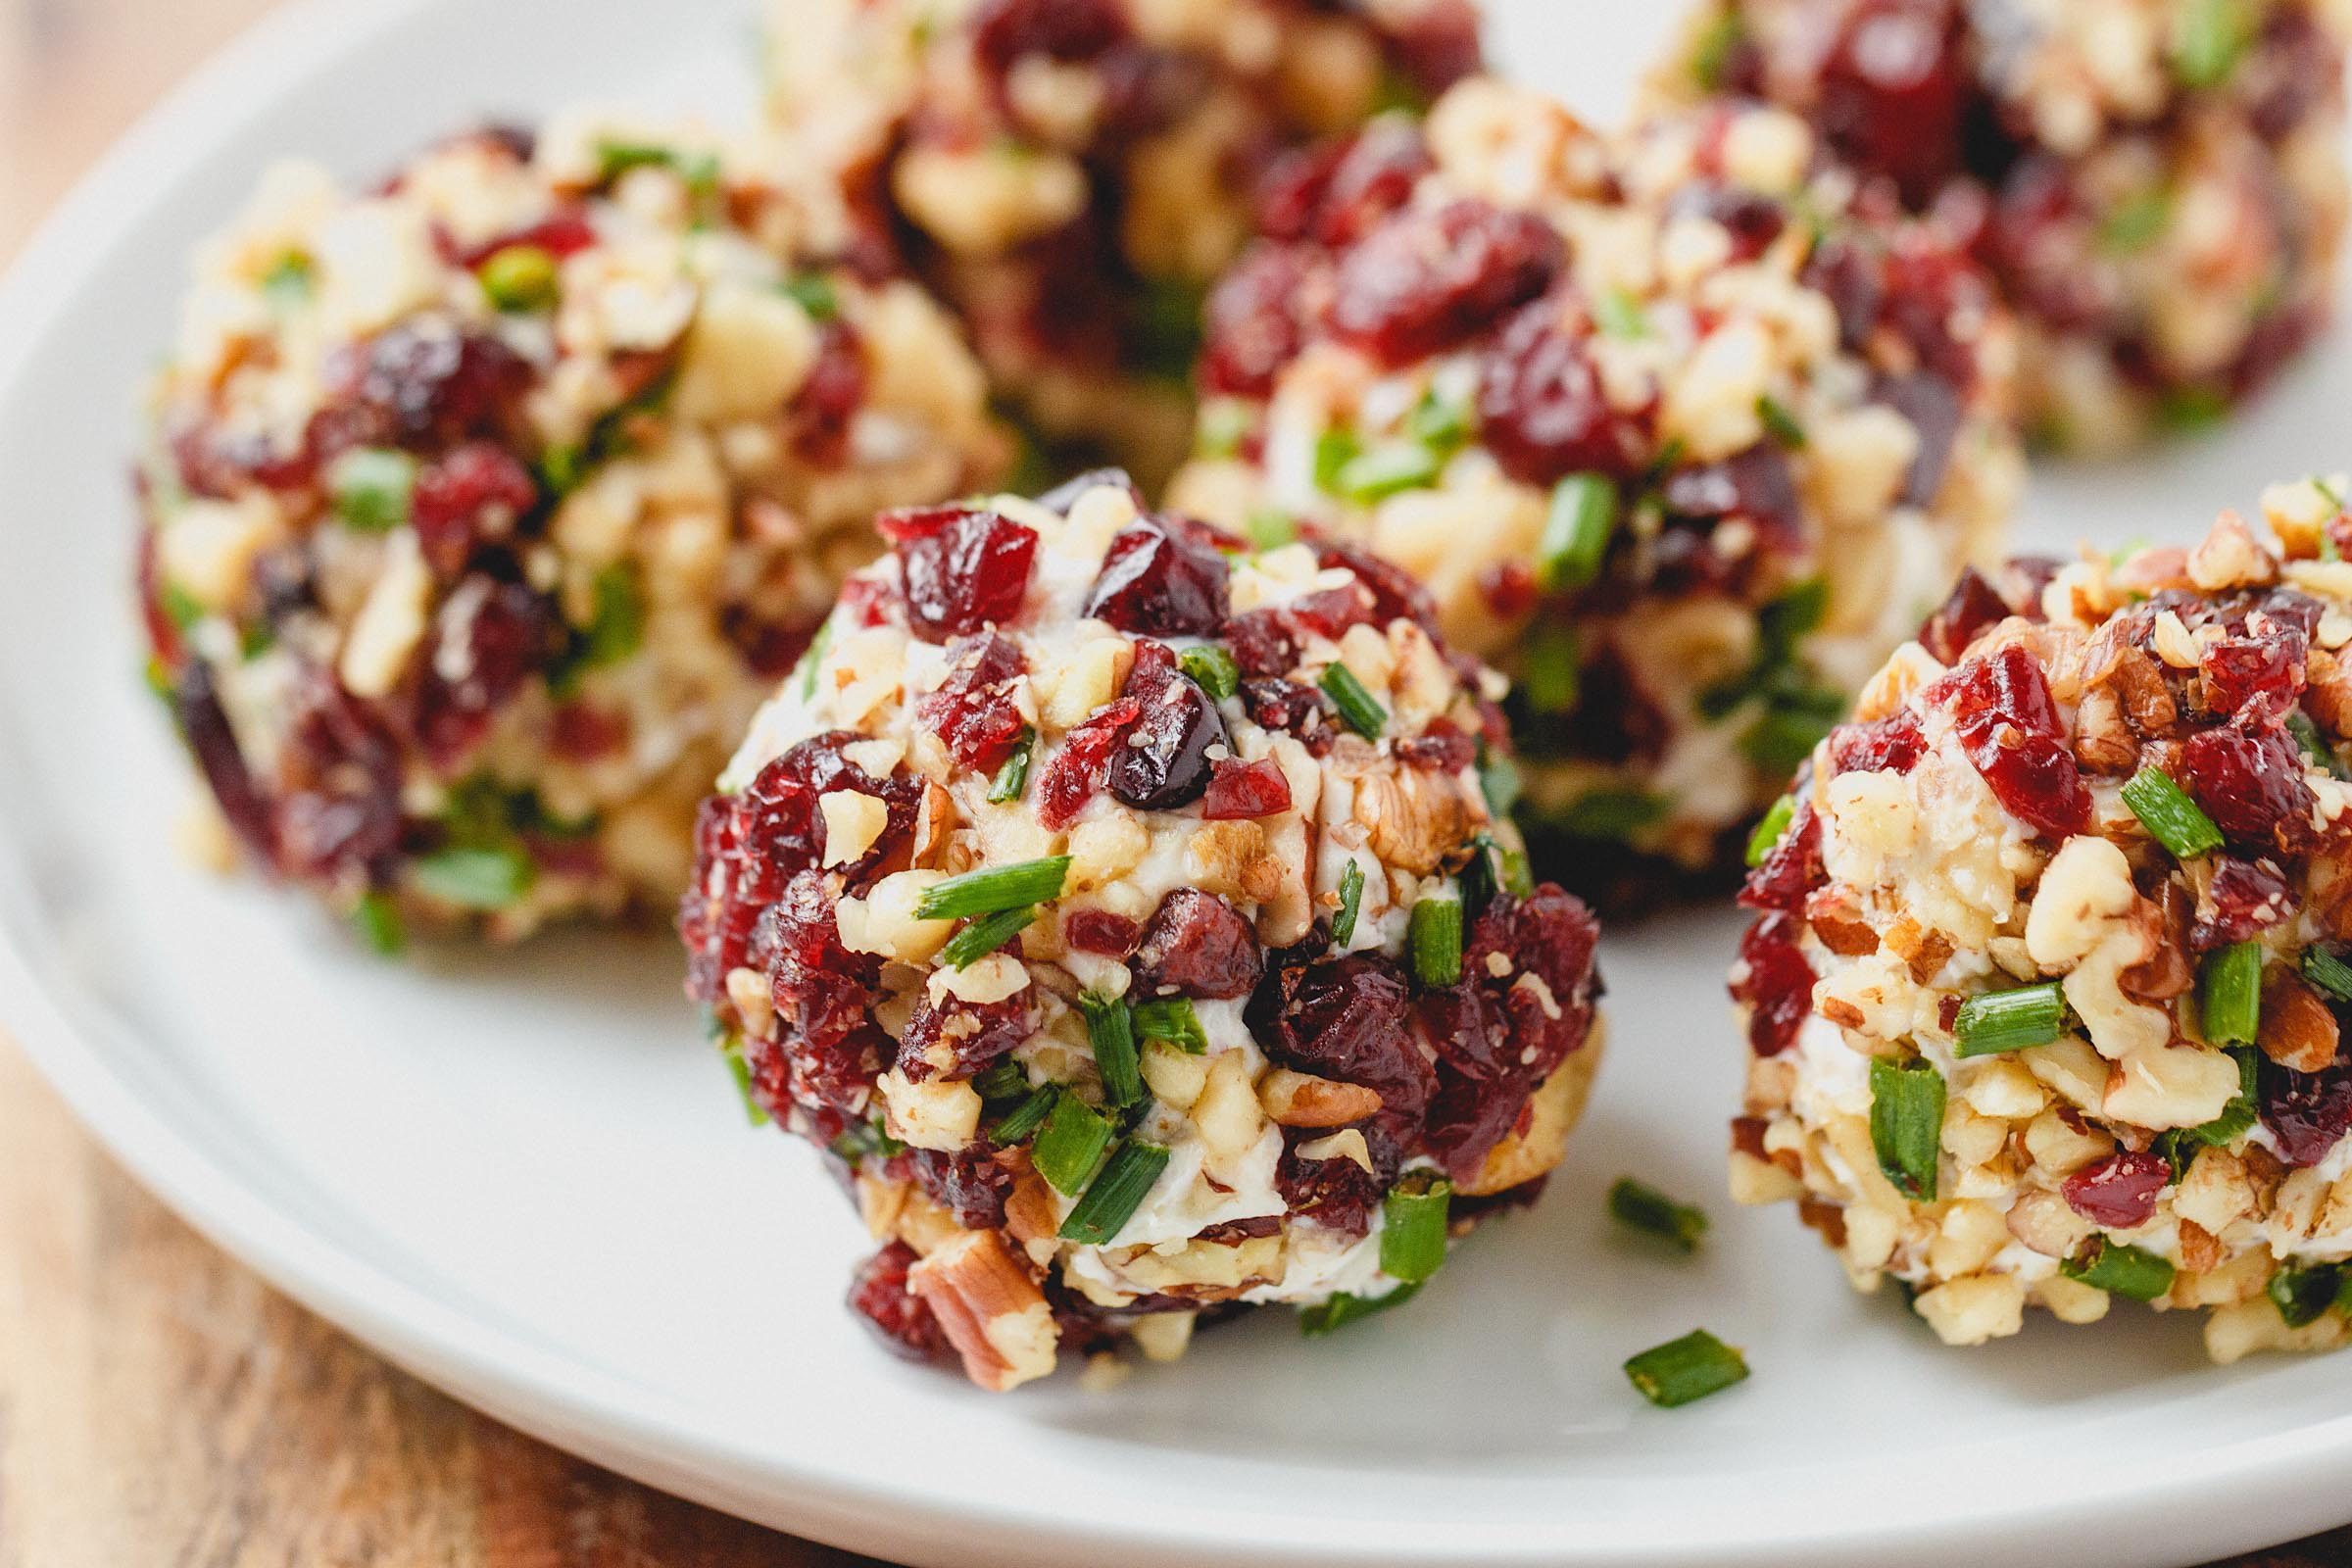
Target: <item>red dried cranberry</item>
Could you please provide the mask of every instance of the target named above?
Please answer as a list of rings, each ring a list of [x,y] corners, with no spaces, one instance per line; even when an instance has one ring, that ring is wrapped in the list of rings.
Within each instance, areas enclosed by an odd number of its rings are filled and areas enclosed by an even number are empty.
[[[1102,908],[1091,906],[1064,911],[1061,921],[1062,936],[1066,945],[1075,950],[1105,956],[1124,958],[1135,952],[1141,941],[1143,928],[1137,921]]]
[[[1396,748],[1398,759],[1408,766],[1445,773],[1455,773],[1471,765],[1477,758],[1477,741],[1443,718],[1434,721],[1422,735],[1397,742]]]
[[[136,587],[139,611],[150,650],[167,668],[175,668],[185,656],[185,648],[177,625],[164,606],[157,561],[157,537],[153,526],[141,529],[136,548]]]
[[[1278,373],[1299,354],[1306,336],[1301,311],[1315,264],[1304,250],[1271,245],[1253,246],[1212,288],[1203,307],[1203,341],[1196,374],[1205,394],[1259,399],[1269,395]]]
[[[1947,599],[1929,618],[1918,635],[1922,646],[1941,663],[1956,664],[1977,636],[2012,613],[2007,603],[1981,572],[1972,566],[1965,568]]]
[[[1316,561],[1323,569],[1345,568],[1356,578],[1356,585],[1369,596],[1370,616],[1376,626],[1401,619],[1409,619],[1429,629],[1437,623],[1434,599],[1419,580],[1390,561],[1357,544],[1341,540],[1316,541]],[[1301,619],[1315,612],[1305,604],[1311,595],[1300,601]]]
[[[2335,1063],[2316,1073],[2300,1073],[2272,1062],[2266,1057],[2260,1061],[2261,1119],[2274,1135],[2279,1156],[2289,1167],[2306,1168],[2321,1163],[2352,1128],[2352,1067],[2340,1054]]]
[[[515,423],[519,402],[531,379],[531,369],[497,337],[461,331],[444,321],[424,320],[394,325],[366,342],[338,352],[328,366],[329,402],[314,422],[323,438],[316,455],[322,461],[345,446],[389,443],[417,448],[454,444],[474,437],[497,439]]]
[[[1291,809],[1293,799],[1287,777],[1271,759],[1248,762],[1227,759],[1216,761],[1210,782],[1202,798],[1202,816],[1208,820],[1257,819]]]
[[[1061,62],[1086,62],[1128,37],[1127,22],[1115,0],[983,0],[971,19],[973,55],[987,70],[1001,77],[1023,56],[1039,55]]]
[[[1827,880],[1821,848],[1822,822],[1811,803],[1800,806],[1788,828],[1765,858],[1749,872],[1738,902],[1745,907],[1798,913],[1810,894]]]
[[[892,1241],[858,1267],[847,1301],[851,1308],[875,1334],[885,1348],[902,1358],[924,1364],[947,1364],[956,1360],[956,1352],[928,1303],[908,1288],[908,1273],[918,1256],[905,1242]]]
[[[461,254],[459,264],[470,270],[500,252],[514,246],[528,246],[543,250],[560,261],[595,244],[598,236],[583,210],[565,209],[536,222],[499,235]]]
[[[1109,758],[1143,710],[1136,697],[1125,696],[1102,709],[1064,736],[1060,747],[1047,763],[1037,786],[1037,808],[1041,823],[1051,830],[1061,831],[1072,822],[1102,785]]]
[[[1396,963],[1374,956],[1352,956],[1334,959],[1279,967],[1251,1000],[1247,1016],[1252,1032],[1275,1062],[1318,1076],[1364,1085],[1381,1094],[1383,1115],[1418,1120],[1436,1087],[1435,1073],[1412,1037],[1409,989]]]
[[[1801,531],[1802,508],[1787,462],[1778,447],[1756,446],[1719,463],[1679,468],[1668,474],[1661,491],[1667,510],[1677,517],[1708,519],[1739,516],[1793,540]]]
[[[1121,529],[1109,542],[1102,566],[1080,612],[1102,620],[1119,630],[1155,636],[1213,636],[1226,620],[1229,566],[1216,550],[1184,537],[1157,518],[1143,517]]]
[[[2152,1217],[2160,1191],[2172,1181],[2171,1167],[2163,1157],[2151,1152],[2121,1150],[2084,1167],[2066,1178],[2062,1190],[2066,1200],[2078,1213],[2107,1230],[2129,1230],[2144,1224]]]
[[[911,1080],[922,1081],[942,1071],[931,1058],[943,1054],[953,1064],[944,1071],[950,1078],[967,1078],[1012,1051],[1035,1031],[1037,1020],[1032,1003],[1033,987],[1025,986],[1012,995],[995,1003],[975,1004],[952,997],[938,1004],[926,996],[916,1004],[900,1041],[896,1065]]]
[[[742,605],[729,605],[719,612],[720,632],[754,673],[773,679],[792,671],[812,641],[815,626],[804,621],[780,622],[758,615]]]
[[[1298,644],[1280,610],[1265,609],[1247,612],[1227,621],[1222,638],[1245,676],[1285,676],[1295,669],[1298,662]]]
[[[461,574],[478,542],[505,537],[539,502],[538,488],[531,471],[503,447],[487,442],[470,442],[424,466],[415,478],[410,517],[427,564],[445,580]]]
[[[1251,721],[1262,728],[1289,734],[1308,743],[1310,752],[1314,750],[1313,739],[1328,736],[1331,710],[1323,694],[1315,688],[1292,681],[1271,678],[1244,680],[1239,695]]]
[[[1037,542],[1036,532],[990,510],[954,506],[889,513],[877,519],[877,526],[892,543],[901,561],[906,612],[910,629],[925,641],[942,643],[1016,617],[1027,592]]]
[[[2251,939],[2292,916],[2301,903],[2292,885],[2272,861],[2251,862],[2227,855],[2217,857],[2208,890],[2198,899],[2187,942],[2193,952],[2202,953]]]
[[[550,718],[549,750],[552,755],[570,761],[590,761],[618,753],[632,734],[628,713],[595,707],[587,703],[574,701],[557,707]]]
[[[1406,205],[1417,182],[1435,167],[1418,124],[1402,120],[1380,120],[1343,145],[1317,196],[1312,220],[1313,237],[1333,248],[1348,246],[1371,230],[1376,223]]]
[[[209,665],[203,660],[193,660],[182,670],[173,693],[173,711],[183,738],[229,825],[252,852],[266,860],[274,859],[276,835],[270,805],[251,773],[216,692]]]
[[[375,710],[352,697],[324,671],[311,671],[299,684],[277,764],[279,797],[275,832],[279,864],[291,875],[351,882],[384,868],[401,847],[404,818],[401,803],[402,763],[398,742]]]
[[[1866,0],[1849,11],[1822,63],[1814,117],[1828,142],[1867,171],[1892,177],[1909,203],[1923,204],[1959,172],[1963,115],[1968,100],[1963,20],[1952,0]]]
[[[1637,473],[1644,464],[1647,438],[1641,419],[1619,413],[1609,402],[1589,352],[1586,336],[1564,329],[1556,303],[1545,299],[1518,314],[1481,359],[1478,409],[1482,439],[1508,473],[1526,483],[1548,487],[1570,472],[1591,471],[1621,477]]]
[[[1295,597],[1287,608],[1287,614],[1295,626],[1336,642],[1350,627],[1374,622],[1373,601],[1370,591],[1359,582],[1311,591]]]
[[[2257,850],[2296,851],[2310,836],[2309,814],[2315,798],[2304,777],[2304,760],[2293,739],[2276,722],[2249,729],[2233,725],[2201,731],[2184,742],[2180,753],[2180,779],[2230,840]]]
[[[2236,636],[2228,636],[2205,647],[2199,664],[2207,710],[2221,718],[2242,715],[2249,724],[2281,719],[2298,705],[2305,686],[2309,640],[2302,628],[2281,626],[2257,612],[2252,618],[2264,630]]]
[[[1387,48],[1393,62],[1426,101],[1433,101],[1451,85],[1483,70],[1482,27],[1479,10],[1468,0],[1427,0],[1392,24]]]
[[[819,335],[817,355],[809,372],[785,409],[795,453],[812,464],[833,467],[845,462],[853,420],[867,399],[869,379],[861,339],[850,322],[837,318],[824,322]]]
[[[1105,783],[1115,799],[1143,810],[1176,810],[1201,798],[1211,779],[1211,751],[1231,752],[1231,737],[1221,714],[1199,685],[1176,669],[1174,657],[1162,643],[1140,642],[1124,696],[1140,705],[1138,720],[1108,755]]]
[[[1563,266],[1565,248],[1558,233],[1542,219],[1464,197],[1434,209],[1409,209],[1387,218],[1345,256],[1338,269],[1329,319],[1334,332],[1391,366],[1410,363],[1453,347],[1484,329],[1504,313],[1544,293]]]
[[[1563,1058],[1585,1043],[1598,987],[1593,963],[1599,932],[1598,921],[1583,902],[1554,885],[1544,884],[1525,898],[1497,897],[1478,915],[1466,937],[1464,972],[1484,988],[1508,1021],[1508,1042],[1502,1058],[1529,1088],[1548,1075]],[[1497,974],[1496,956],[1508,960],[1508,973]],[[1543,983],[1541,991],[1524,983],[1530,975]]]
[[[749,956],[753,963],[765,962],[777,1023],[783,1089],[795,1102],[856,1113],[869,1102],[873,1084],[897,1048],[872,1018],[870,988],[872,960],[848,954],[839,944],[834,896],[824,873],[812,867],[796,874],[755,925]]]
[[[1933,696],[1951,700],[1957,736],[1974,765],[2009,813],[2035,831],[2056,840],[2088,830],[2091,805],[2041,667],[2024,648],[2012,643],[1988,655],[1971,659],[1931,688]]]
[[[1011,1192],[1011,1173],[989,1157],[962,1152],[949,1152],[912,1149],[893,1161],[894,1167],[902,1164],[923,1192],[951,1213],[967,1230],[997,1229],[1004,1223],[1004,1204]]]
[[[1671,201],[1670,210],[1674,215],[1703,217],[1721,225],[1732,237],[1732,260],[1742,264],[1756,260],[1787,227],[1788,214],[1779,200],[1749,188],[1708,183],[1685,186]]]
[[[1181,888],[1167,894],[1146,926],[1134,963],[1141,996],[1175,994],[1208,1000],[1230,1000],[1248,995],[1259,978],[1263,958],[1250,922],[1222,898],[1197,889]]]
[[[941,738],[957,764],[981,773],[994,773],[1014,751],[1026,723],[1013,694],[1014,683],[1027,672],[1027,660],[1015,643],[989,630],[960,640],[949,652],[950,672],[939,688],[917,700],[916,720]]]
[[[1803,283],[1829,300],[1839,320],[1841,346],[1852,354],[1866,351],[1877,323],[1885,286],[1883,258],[1852,237],[1834,234],[1816,247],[1802,276]]]
[[[884,828],[863,856],[835,867],[846,883],[855,884],[896,851],[911,828],[921,786],[919,779],[903,773],[881,781],[845,758],[843,749],[862,739],[854,731],[830,731],[806,739],[767,762],[736,798],[743,855],[775,870],[779,880],[822,864],[828,831],[817,803],[825,793],[849,790],[883,800],[888,809]]]
[[[1299,1146],[1327,1135],[1324,1129],[1284,1129],[1284,1152],[1276,1169],[1276,1187],[1294,1215],[1311,1217],[1320,1225],[1347,1235],[1363,1235],[1402,1162],[1402,1150],[1391,1127],[1405,1128],[1404,1118],[1383,1114],[1360,1126],[1373,1166],[1369,1171],[1347,1156],[1319,1159],[1305,1157],[1298,1152]]]
[[[1951,382],[1925,369],[1898,375],[1883,375],[1874,380],[1872,399],[1891,409],[1909,423],[1917,436],[1917,447],[1899,499],[1907,506],[1931,507],[1941,488],[1964,413],[1962,398]]]
[[[1099,56],[1093,66],[1100,86],[1102,106],[1095,122],[1098,136],[1105,145],[1124,145],[1169,128],[1218,86],[1209,66],[1196,53],[1130,42]]]
[[[1907,776],[1927,751],[1926,739],[1918,720],[1907,711],[1898,711],[1884,718],[1866,723],[1850,723],[1837,727],[1829,738],[1833,774],[1859,771],[1891,771]]]
[[[1739,950],[1743,971],[1730,988],[1734,1000],[1751,1007],[1747,1036],[1753,1053],[1765,1056],[1777,1055],[1791,1047],[1810,1010],[1815,977],[1795,940],[1797,924],[1788,914],[1774,912],[1761,917],[1744,935]]]
[[[550,600],[521,583],[502,582],[477,574],[464,580],[440,607],[424,644],[432,653],[424,662],[416,694],[414,727],[419,744],[437,767],[448,772],[483,739],[501,709],[532,678],[562,659],[564,639],[561,617]]]

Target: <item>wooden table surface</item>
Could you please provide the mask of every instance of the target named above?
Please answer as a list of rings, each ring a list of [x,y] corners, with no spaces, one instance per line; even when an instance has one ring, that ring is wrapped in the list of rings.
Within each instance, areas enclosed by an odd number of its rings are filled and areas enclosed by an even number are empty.
[[[647,1490],[527,1439],[438,1395],[278,1295],[174,1219],[94,1146],[12,1044],[0,1036],[0,1568],[126,1568],[167,1563],[192,1568],[381,1568],[421,1563],[457,1568],[843,1568],[865,1560],[767,1532]],[[0,260],[106,142],[179,75],[270,0],[0,0]],[[2352,1568],[2352,1529],[2249,1560],[2241,1568]]]

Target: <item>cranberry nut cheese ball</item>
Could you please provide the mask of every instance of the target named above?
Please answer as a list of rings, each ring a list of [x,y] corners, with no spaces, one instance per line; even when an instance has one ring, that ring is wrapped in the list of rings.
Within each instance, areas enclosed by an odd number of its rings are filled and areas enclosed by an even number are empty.
[[[1446,653],[1409,582],[1343,546],[1250,552],[1200,524],[1145,514],[1122,476],[1090,474],[1038,503],[1009,499],[886,514],[893,554],[852,581],[817,649],[762,711],[702,818],[698,879],[680,913],[692,978],[758,1108],[831,1151],[882,1249],[860,1273],[852,1300],[899,1350],[960,1360],[974,1382],[1004,1390],[1127,1335],[1155,1358],[1180,1352],[1199,1315],[1275,1301],[1308,1308],[1311,1330],[1403,1298],[1444,1261],[1447,1240],[1493,1209],[1532,1199],[1581,1109],[1596,1056],[1593,917],[1558,888],[1530,886],[1516,836],[1482,791],[1504,743],[1493,673]]]
[[[995,478],[1009,445],[987,418],[983,379],[951,321],[911,283],[865,281],[836,263],[857,239],[831,189],[772,183],[779,158],[739,156],[698,133],[579,115],[538,138],[500,130],[435,146],[371,192],[347,195],[307,166],[273,172],[241,220],[203,251],[177,342],[154,388],[138,569],[157,680],[233,833],[253,858],[396,943],[402,920],[475,921],[508,938],[560,913],[668,906],[688,880],[695,806],[767,689],[798,658],[850,569],[872,556],[876,508],[940,499]]]
[[[999,390],[1051,442],[1100,446],[1154,487],[1183,456],[1192,418],[1188,387],[1201,292],[1248,239],[1247,193],[1267,160],[1286,146],[1351,127],[1392,103],[1424,104],[1479,64],[1478,17],[1469,0],[769,0],[769,97],[774,117],[819,147],[858,196],[887,213],[920,270],[964,316]]]
[[[2341,481],[2275,487],[2264,504],[2279,548],[2229,514],[2201,544],[2073,562],[2020,561],[1992,579],[1973,574],[1872,684],[1766,832],[1744,902],[1760,910],[1733,976],[1753,1054],[1733,1154],[1735,1195],[1752,1202],[1793,1198],[1865,1290],[1891,1275],[1945,1341],[1964,1345],[2017,1332],[2028,1303],[2079,1324],[2101,1318],[2116,1296],[2209,1312],[2204,1338],[2215,1358],[2342,1344],[2352,1300],[2352,1058],[2341,1034],[2352,1005],[2352,529]]]
[[[2005,418],[2009,338],[1975,270],[1915,224],[1861,221],[1802,122],[1773,109],[1728,107],[1652,122],[1612,146],[1544,98],[1483,78],[1454,88],[1420,128],[1393,120],[1277,172],[1260,204],[1266,235],[1212,296],[1202,368],[1202,456],[1176,482],[1173,504],[1265,536],[1301,517],[1362,541],[1429,583],[1449,639],[1511,669],[1528,830],[1582,841],[1581,885],[1618,897],[1737,858],[1740,838],[1867,677],[2003,523],[2023,468]]]
[[[1985,259],[2026,327],[2024,387],[2036,433],[2061,444],[2110,449],[2145,434],[2151,423],[2205,420],[2267,382],[2328,318],[2346,215],[2343,73],[2352,10],[2335,0],[1716,0],[1696,18],[1682,57],[1661,78],[1674,97],[1705,90],[1772,99],[1807,115],[1841,155],[1897,183],[1902,195]]]

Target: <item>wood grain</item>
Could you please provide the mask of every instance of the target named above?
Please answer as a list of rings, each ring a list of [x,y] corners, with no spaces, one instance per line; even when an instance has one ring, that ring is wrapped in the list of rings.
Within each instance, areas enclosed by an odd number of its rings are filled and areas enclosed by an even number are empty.
[[[13,1045],[0,1034],[0,1568],[845,1568],[867,1560],[789,1539],[647,1490],[527,1439],[436,1394],[276,1294],[177,1221],[93,1146]],[[266,0],[0,0],[0,259],[113,135],[205,52],[266,7]],[[2249,1559],[2236,1568],[2352,1568],[2352,1530]]]

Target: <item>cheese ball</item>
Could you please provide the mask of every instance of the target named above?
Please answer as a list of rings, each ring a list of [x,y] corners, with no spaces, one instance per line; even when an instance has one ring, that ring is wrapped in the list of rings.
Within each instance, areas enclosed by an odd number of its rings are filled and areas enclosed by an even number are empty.
[[[1516,835],[1484,792],[1505,750],[1493,674],[1447,651],[1412,584],[1345,545],[1294,543],[1260,554],[1185,517],[1146,514],[1123,475],[1088,475],[1038,502],[1007,498],[886,514],[893,553],[852,581],[816,651],[762,710],[703,814],[697,881],[680,914],[691,981],[758,1110],[829,1151],[881,1249],[860,1275],[852,1302],[898,1350],[957,1360],[974,1383],[1002,1391],[1128,1339],[1154,1359],[1180,1352],[1197,1320],[1266,1302],[1301,1307],[1313,1333],[1405,1298],[1445,1261],[1447,1240],[1496,1208],[1532,1200],[1581,1109],[1596,1057],[1593,916],[1567,893],[1531,885]]]
[[[1854,721],[1831,734],[1766,833],[1742,902],[1759,910],[1732,977],[1751,1054],[1732,1158],[1734,1195],[1754,1203],[1792,1198],[1865,1291],[1891,1276],[1944,1342],[1963,1346],[2017,1332],[2028,1304],[2074,1324],[2101,1320],[2117,1297],[2204,1311],[2206,1348],[2223,1362],[2261,1348],[2326,1348],[2344,1343],[2352,1296],[2352,1057],[2341,1037],[2352,992],[2352,573],[2341,479],[2278,486],[2265,497],[2266,530],[2228,514],[2197,546],[2017,563],[1991,577],[1972,574],[1863,694]]]
[[[984,379],[953,321],[911,282],[870,278],[843,265],[859,236],[831,186],[777,184],[778,157],[725,146],[703,131],[582,112],[546,130],[468,133],[427,150],[371,190],[346,192],[312,166],[275,170],[237,222],[202,249],[174,346],[154,383],[140,482],[139,588],[153,659],[150,668],[234,838],[252,860],[351,913],[386,948],[412,923],[516,937],[554,916],[670,907],[687,883],[696,805],[765,693],[799,657],[850,570],[876,554],[871,514],[994,482],[1011,446],[987,414]]]
[[[1806,116],[1840,154],[1882,177],[1984,259],[2024,322],[2026,415],[2035,435],[2055,445],[2110,451],[2165,427],[2207,422],[2265,385],[2328,318],[2347,210],[2342,74],[2352,13],[2337,0],[2082,0],[2066,4],[1973,0],[1711,0],[1659,82],[1672,99],[1709,92],[1770,99]]]
[[[1268,181],[1267,233],[1212,296],[1202,368],[1202,453],[1171,490],[1174,505],[1263,535],[1303,519],[1365,543],[1427,582],[1448,639],[1512,673],[1525,822],[1546,871],[1615,905],[1646,900],[1736,861],[1740,837],[1870,673],[2003,524],[2023,469],[2006,418],[2011,339],[1977,271],[1921,226],[1854,210],[1851,181],[1820,158],[1804,122],[1781,111],[1736,106],[1655,121],[1612,143],[1541,96],[1484,79],[1454,88],[1421,127],[1386,121]]]
[[[1284,147],[1353,126],[1387,104],[1423,104],[1479,64],[1478,15],[1462,0],[770,0],[766,49],[772,116],[823,149],[858,199],[888,215],[921,270],[964,316],[1002,395],[1051,449],[1106,452],[1154,488],[1183,455],[1192,418],[1188,385],[1201,291],[1249,237],[1247,199],[1259,170]]]

